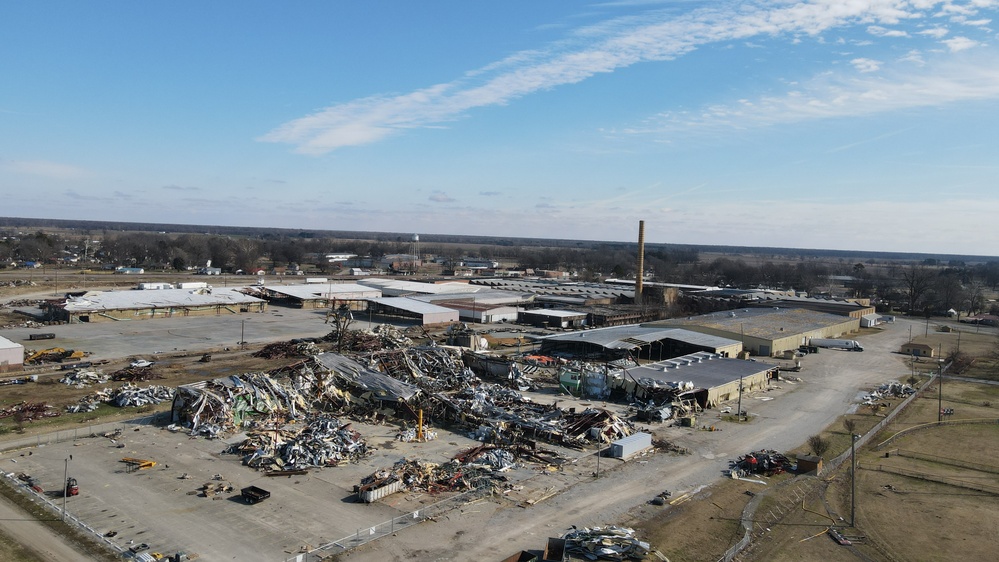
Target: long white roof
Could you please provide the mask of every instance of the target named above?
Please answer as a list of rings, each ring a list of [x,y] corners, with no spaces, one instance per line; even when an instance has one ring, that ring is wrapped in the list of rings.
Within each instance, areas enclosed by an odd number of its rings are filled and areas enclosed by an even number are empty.
[[[266,290],[304,300],[323,299],[332,298],[350,300],[381,297],[382,293],[380,289],[370,287],[354,283],[344,283],[322,284],[314,284],[278,285],[270,285],[263,288]]]
[[[69,312],[88,312],[92,311],[182,307],[199,307],[204,306],[249,304],[265,302],[261,299],[246,295],[233,288],[213,288],[211,289],[168,289],[149,291],[134,290],[130,291],[92,291],[78,297],[71,297],[66,301],[65,310]]]

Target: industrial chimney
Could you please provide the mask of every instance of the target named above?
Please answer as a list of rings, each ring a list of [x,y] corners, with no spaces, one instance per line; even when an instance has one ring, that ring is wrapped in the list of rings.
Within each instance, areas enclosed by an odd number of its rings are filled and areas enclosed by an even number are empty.
[[[635,304],[642,304],[644,262],[644,220],[639,220],[638,248],[637,267],[635,289]]]

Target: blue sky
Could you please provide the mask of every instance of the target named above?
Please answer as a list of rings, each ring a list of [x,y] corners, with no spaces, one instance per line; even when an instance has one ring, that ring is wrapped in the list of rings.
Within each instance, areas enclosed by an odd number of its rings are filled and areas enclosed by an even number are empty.
[[[765,1],[477,2],[459,1],[291,2],[56,2],[41,0],[0,4],[0,216],[8,216],[608,240],[635,240],[641,219],[649,242],[999,255],[999,51],[996,47],[999,0],[915,1]]]

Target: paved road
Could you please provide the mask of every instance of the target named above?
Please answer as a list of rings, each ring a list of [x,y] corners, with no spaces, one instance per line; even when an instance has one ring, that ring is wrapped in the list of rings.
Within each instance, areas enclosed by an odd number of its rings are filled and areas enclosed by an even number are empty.
[[[4,533],[34,552],[43,560],[50,562],[80,562],[95,561],[91,557],[78,553],[73,545],[65,540],[63,536],[54,532],[48,527],[32,517],[4,497],[0,496],[0,524]]]
[[[557,536],[571,526],[603,526],[620,520],[633,508],[643,504],[665,488],[673,491],[675,497],[684,491],[695,491],[718,481],[732,460],[745,453],[761,449],[790,450],[802,444],[855,405],[862,390],[909,374],[908,368],[895,352],[909,337],[909,322],[902,320],[887,326],[883,332],[862,338],[865,352],[826,350],[803,359],[802,383],[782,383],[782,390],[744,398],[744,407],[756,420],[751,424],[739,425],[717,421],[724,431],[712,432],[675,428],[656,433],[690,448],[694,454],[682,457],[656,455],[641,463],[633,462],[618,466],[601,479],[585,479],[550,500],[526,509],[516,507],[501,509],[479,504],[456,516],[438,520],[430,530],[427,526],[412,528],[380,540],[351,554],[351,561],[360,562],[496,559],[524,549],[542,548],[548,536]],[[557,476],[539,476],[533,484],[538,489],[560,484]],[[710,413],[698,420],[699,424],[715,424]],[[445,542],[441,537],[454,537]]]

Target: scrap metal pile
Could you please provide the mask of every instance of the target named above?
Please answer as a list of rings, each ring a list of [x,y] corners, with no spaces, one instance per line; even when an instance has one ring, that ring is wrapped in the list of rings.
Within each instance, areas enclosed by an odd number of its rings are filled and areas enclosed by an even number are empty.
[[[431,346],[427,347],[414,347],[383,351],[373,355],[373,360],[381,371],[396,379],[412,383],[426,392],[454,391],[470,388],[481,383],[480,379],[462,361],[461,352],[450,348]]]
[[[911,385],[902,383],[895,381],[890,381],[881,385],[875,390],[866,395],[863,403],[866,405],[873,405],[887,398],[903,398],[912,394],[916,391]]]
[[[253,353],[253,357],[268,359],[298,357],[308,357],[320,352],[319,348],[314,342],[308,341],[302,341],[290,340],[292,341],[277,342],[266,345],[261,349]]]
[[[431,396],[433,401],[444,406],[441,415],[472,426],[470,437],[484,442],[515,443],[520,438],[538,439],[578,449],[584,448],[587,441],[612,441],[632,434],[635,430],[633,424],[604,409],[588,409],[582,412],[566,411],[555,406],[535,403],[517,391],[495,384],[483,383],[476,387],[465,389],[452,395],[435,394]]]
[[[571,554],[583,557],[589,560],[643,560],[650,553],[650,543],[637,540],[634,529],[614,526],[573,529],[563,537],[566,541],[566,551]]]
[[[331,375],[302,362],[297,370],[279,380],[268,373],[248,373],[226,377],[178,388],[172,415],[173,422],[189,429],[191,434],[213,438],[222,437],[245,427],[274,427],[288,419],[297,419],[315,411],[327,411],[342,408],[349,400],[345,391],[340,389]]]
[[[414,342],[395,327],[383,323],[370,330],[346,330],[341,338],[338,331],[334,330],[324,337],[325,342],[338,342],[344,352],[367,353],[390,349],[403,349],[413,346]]]
[[[66,411],[71,413],[95,411],[101,403],[107,403],[119,407],[135,407],[147,405],[153,405],[172,400],[174,396],[174,389],[158,385],[150,385],[144,388],[130,383],[126,383],[118,387],[102,389],[83,397],[76,403],[66,407]]]
[[[228,448],[227,453],[243,455],[243,463],[253,468],[271,471],[297,471],[315,467],[336,466],[344,462],[356,461],[370,454],[367,444],[359,432],[352,429],[350,424],[328,415],[317,415],[311,417],[306,425],[300,429],[289,428],[281,429],[263,429],[250,432],[245,440]]]
[[[377,471],[362,480],[356,488],[358,494],[364,499],[365,493],[381,490],[391,493],[399,491],[412,491],[425,492],[433,494],[467,490],[482,486],[490,481],[492,470],[483,466],[468,465],[456,460],[441,464],[409,459],[401,459],[392,468]],[[384,497],[382,494],[375,497]]]
[[[92,370],[78,369],[61,378],[59,382],[64,384],[81,388],[94,385],[107,383],[111,378],[99,370]]]
[[[753,452],[743,456],[733,463],[732,469],[740,472],[740,474],[762,474],[766,476],[771,476],[782,473],[789,470],[793,470],[794,464],[784,455],[773,450],[760,450],[762,451]]]

